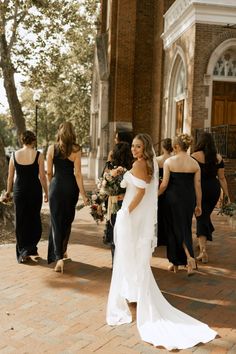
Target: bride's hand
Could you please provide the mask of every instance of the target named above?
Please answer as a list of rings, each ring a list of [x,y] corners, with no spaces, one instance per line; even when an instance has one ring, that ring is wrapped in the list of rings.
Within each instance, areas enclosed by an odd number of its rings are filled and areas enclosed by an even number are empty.
[[[89,197],[88,199],[87,195],[83,195],[82,197],[84,205],[86,206],[89,205]]]

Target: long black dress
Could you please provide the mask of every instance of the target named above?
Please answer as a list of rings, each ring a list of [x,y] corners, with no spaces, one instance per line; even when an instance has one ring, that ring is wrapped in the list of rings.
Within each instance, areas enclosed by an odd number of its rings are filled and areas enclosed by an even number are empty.
[[[24,165],[17,163],[15,158],[15,154],[13,154],[15,170],[16,170],[16,178],[13,189],[13,195],[15,207],[15,222],[16,244],[16,256],[19,263],[23,261],[25,257],[32,255],[37,255],[37,245],[41,237],[42,231],[40,212],[42,204],[42,187],[38,176],[39,174],[39,169],[38,160],[39,154],[38,150],[35,159],[35,160],[32,164]]]
[[[202,213],[197,219],[196,231],[197,237],[202,236],[206,236],[207,240],[212,241],[212,232],[214,231],[214,227],[211,221],[210,216],[218,201],[220,196],[221,189],[219,181],[217,177],[217,172],[219,168],[224,168],[224,164],[223,160],[212,168],[208,169],[206,164],[200,162],[196,160],[200,166],[201,172],[201,177],[202,199]]]
[[[49,235],[48,254],[48,264],[63,258],[63,254],[66,252],[71,230],[71,225],[74,219],[75,213],[75,207],[78,200],[79,192],[74,173],[74,163],[68,159],[64,159],[56,148],[54,148],[54,156],[53,160],[54,168],[54,175],[51,181],[49,189],[49,202],[51,217],[51,226]]]
[[[183,247],[184,242],[191,256],[194,257],[192,242],[192,219],[195,207],[194,173],[170,172],[170,177],[168,186],[165,193],[163,219],[164,217],[165,228],[167,235],[167,257],[172,264],[177,265],[187,265],[187,260]]]
[[[164,217],[163,213],[164,211],[164,207],[165,191],[163,194],[158,197],[158,210],[157,221],[158,219],[157,228],[157,246],[167,245],[167,238],[164,225]],[[163,177],[163,168],[161,167],[159,167],[159,182],[160,184]]]

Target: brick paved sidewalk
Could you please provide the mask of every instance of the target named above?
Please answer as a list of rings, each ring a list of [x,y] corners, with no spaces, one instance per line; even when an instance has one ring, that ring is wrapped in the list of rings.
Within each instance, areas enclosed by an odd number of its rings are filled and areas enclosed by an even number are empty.
[[[15,257],[15,246],[11,244],[0,246],[0,289],[1,293],[0,310],[0,353],[29,354],[39,354],[44,353],[59,354],[107,353],[111,354],[168,353],[163,349],[154,347],[140,340],[135,321],[135,310],[133,306],[134,323],[117,327],[108,327],[105,322],[105,310],[111,274],[111,257],[109,248],[102,243],[103,225],[96,225],[89,214],[88,208],[84,208],[76,213],[71,240],[68,251],[71,261],[66,262],[64,274],[55,273],[52,266],[46,264],[47,242],[43,241],[39,243],[39,251],[41,258],[33,259],[27,264],[17,264]],[[156,279],[164,295],[173,305],[191,315],[207,323],[219,333],[219,337],[210,343],[203,345],[199,345],[190,350],[182,350],[177,353],[216,354],[227,353],[231,354],[236,353],[236,262],[235,258],[236,240],[236,232],[232,230],[225,217],[214,215],[214,224],[216,228],[214,240],[209,246],[210,263],[206,265],[199,264],[198,274],[188,278],[184,270],[176,274],[167,271],[167,262],[164,247],[158,248],[152,260],[153,271]]]

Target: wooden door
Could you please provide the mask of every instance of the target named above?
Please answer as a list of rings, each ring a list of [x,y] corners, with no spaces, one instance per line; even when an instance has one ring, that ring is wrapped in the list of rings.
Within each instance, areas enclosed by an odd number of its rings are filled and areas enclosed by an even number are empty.
[[[232,125],[236,125],[236,100],[228,99],[227,102],[227,124]]]
[[[181,101],[176,102],[176,134],[179,134],[183,132],[183,128],[184,112],[184,100],[179,100]]]
[[[211,126],[225,125],[236,125],[236,83],[228,82],[213,82],[213,86],[212,109],[212,121]]]

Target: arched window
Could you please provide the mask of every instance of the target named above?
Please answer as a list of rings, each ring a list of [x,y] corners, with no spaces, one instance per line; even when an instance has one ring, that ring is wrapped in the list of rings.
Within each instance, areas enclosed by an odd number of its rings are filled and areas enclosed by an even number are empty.
[[[176,95],[175,95],[177,98],[184,95],[185,93],[185,73],[184,66],[182,61],[180,61],[177,71],[176,86]]]
[[[236,77],[236,46],[235,46],[225,50],[218,59],[215,65],[213,70],[213,74],[214,76],[225,77]]]
[[[179,133],[184,132],[189,132],[190,126],[187,115],[188,108],[187,105],[187,66],[186,61],[185,54],[183,50],[180,46],[177,46],[176,51],[169,69],[168,76],[166,83],[164,100],[165,107],[163,123],[162,127],[163,127],[162,133],[164,137],[172,137]]]
[[[174,106],[175,114],[175,134],[179,134],[183,132],[184,124],[185,99],[185,71],[184,67],[183,62],[182,60],[179,60],[176,69],[176,78],[174,86],[174,102],[175,108]]]

